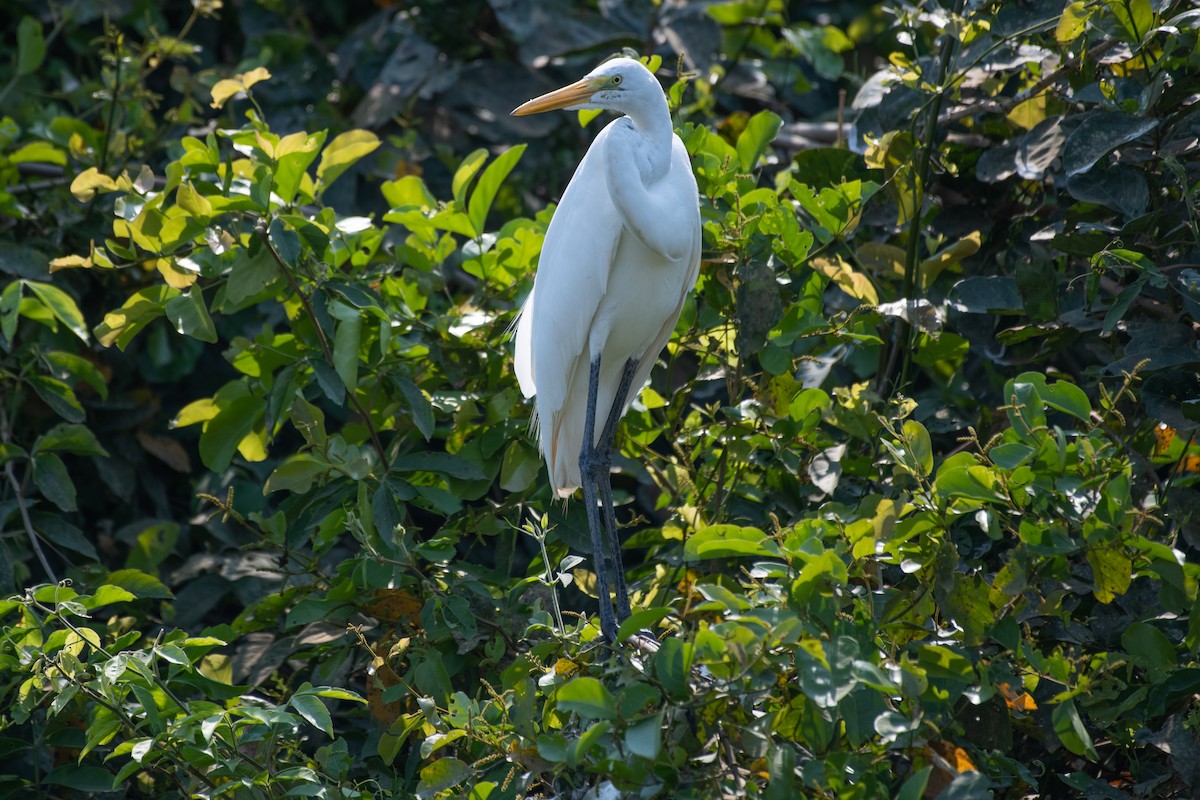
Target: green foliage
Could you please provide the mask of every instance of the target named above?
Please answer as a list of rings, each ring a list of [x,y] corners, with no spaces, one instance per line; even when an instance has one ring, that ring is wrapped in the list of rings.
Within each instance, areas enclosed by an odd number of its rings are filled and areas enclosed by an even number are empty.
[[[0,468],[0,584],[0,795],[115,792],[128,797],[755,797],[1193,797],[1198,639],[1196,324],[1200,324],[1195,136],[1196,14],[1185,3],[1110,2],[828,6],[826,19],[802,19],[780,2],[581,9],[577,28],[521,4],[489,4],[480,30],[450,26],[426,3],[352,19],[353,11],[196,3],[185,18],[143,2],[99,28],[89,4],[25,10],[6,19],[0,133]],[[552,209],[524,212],[559,189],[580,153],[575,117],[515,122],[506,111],[542,87],[529,67],[562,58],[583,70],[622,35],[642,41],[647,30],[688,54],[668,91],[700,187],[706,260],[659,371],[622,422],[616,488],[634,609],[614,648],[599,641],[582,509],[552,502],[509,361],[507,332],[532,275]],[[852,126],[808,147],[796,122],[817,95],[829,99],[872,50],[889,56],[855,101]],[[236,28],[249,56],[213,64],[223,32]],[[313,38],[336,59],[313,59]]]

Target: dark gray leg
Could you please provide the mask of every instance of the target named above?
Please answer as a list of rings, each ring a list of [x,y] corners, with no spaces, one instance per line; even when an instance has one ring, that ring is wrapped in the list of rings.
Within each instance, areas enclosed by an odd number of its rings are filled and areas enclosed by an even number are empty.
[[[601,534],[601,524],[598,503],[598,492],[602,482],[602,474],[607,475],[608,465],[594,445],[595,422],[600,365],[598,357],[590,366],[589,386],[583,440],[579,460],[587,518],[593,553],[593,564],[596,576],[601,631],[605,639],[614,643],[618,634],[610,592],[608,576],[610,567],[605,538]]]
[[[599,494],[604,513],[605,530],[613,560],[613,574],[615,582],[616,604],[616,620],[619,624],[630,616],[631,611],[621,554],[611,486],[611,470],[612,448],[615,437],[615,429],[624,407],[638,363],[632,359],[626,362],[616,394],[601,435],[602,459],[605,465],[600,479]]]

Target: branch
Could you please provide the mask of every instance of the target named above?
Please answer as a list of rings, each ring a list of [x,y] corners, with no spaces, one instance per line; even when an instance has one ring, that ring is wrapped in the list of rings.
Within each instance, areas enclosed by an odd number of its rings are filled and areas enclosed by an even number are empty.
[[[325,359],[330,365],[334,363],[332,350],[324,331],[315,313],[309,297],[303,292],[290,267],[274,247],[265,228],[260,228],[259,235],[263,243],[285,276],[313,324]],[[373,446],[386,471],[388,459],[377,430],[369,414],[358,399],[355,391],[349,387],[345,387],[348,399],[367,427]]]
[[[948,125],[960,119],[978,114],[1006,114],[1019,105],[1039,95],[1047,88],[1078,68],[1080,61],[1093,60],[1120,44],[1120,40],[1109,38],[1085,52],[1081,59],[1069,58],[1064,65],[1046,75],[1036,83],[1015,95],[1003,100],[988,99],[954,109],[938,117],[938,126]]]

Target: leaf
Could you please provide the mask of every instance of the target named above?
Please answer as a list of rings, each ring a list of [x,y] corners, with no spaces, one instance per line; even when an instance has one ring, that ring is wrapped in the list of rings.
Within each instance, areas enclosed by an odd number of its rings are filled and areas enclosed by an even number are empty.
[[[430,440],[436,424],[432,405],[425,393],[410,379],[403,377],[395,377],[392,382],[399,389],[405,400],[414,425],[426,441]]]
[[[218,339],[215,327],[204,301],[202,289],[196,284],[186,292],[167,301],[165,305],[165,314],[177,332],[207,343],[216,343]]]
[[[176,192],[176,205],[201,222],[205,223],[213,215],[213,207],[209,200],[198,192],[190,183],[184,183],[179,186]]]
[[[136,334],[153,321],[164,314],[166,301],[178,294],[178,290],[165,286],[153,286],[140,290],[129,297],[121,308],[107,313],[101,323],[95,327],[94,332],[99,342],[106,347],[116,343],[119,349],[124,350],[132,340]]]
[[[72,182],[70,188],[71,193],[81,202],[88,202],[98,193],[116,191],[118,187],[116,181],[110,177],[99,172],[96,167],[91,167],[75,177]]]
[[[1055,706],[1052,712],[1052,727],[1059,739],[1069,751],[1078,755],[1083,755],[1094,761],[1100,760],[1095,749],[1091,738],[1072,699]]]
[[[488,477],[477,465],[461,456],[444,453],[422,452],[399,457],[392,464],[392,470],[399,472],[436,472],[468,480],[482,480]]]
[[[595,678],[585,676],[573,679],[559,687],[555,695],[556,703],[560,709],[571,712],[588,719],[616,719],[616,702],[611,693]]]
[[[288,703],[310,724],[323,732],[329,737],[333,737],[332,717],[328,709],[320,698],[303,690],[293,694]]]
[[[660,649],[653,656],[655,673],[664,688],[673,695],[682,696],[690,696],[692,691],[690,684],[691,668],[694,655],[694,647],[691,643],[678,638],[669,638],[662,642]]]
[[[1158,628],[1146,622],[1134,622],[1121,634],[1121,644],[1133,660],[1147,670],[1148,676],[1153,683],[1160,683],[1166,680],[1177,666],[1177,657],[1175,647],[1167,636]]]
[[[1155,16],[1149,0],[1108,0],[1105,4],[1127,33],[1129,44],[1136,50],[1151,32],[1154,25]]]
[[[972,276],[957,282],[950,291],[946,300],[954,310],[959,312],[985,314],[1008,313],[1017,314],[1023,311],[1024,304],[1014,278],[1009,276]]]
[[[782,118],[770,111],[761,111],[750,118],[737,140],[736,147],[740,167],[743,172],[750,172],[756,167],[759,159],[766,149],[773,141],[782,125]]]
[[[171,599],[173,596],[171,592],[159,579],[140,570],[134,569],[123,569],[109,573],[103,584],[121,588],[138,598],[161,599]]]
[[[25,285],[30,288],[52,313],[59,320],[79,338],[84,342],[88,342],[89,334],[83,316],[74,300],[64,291],[50,284],[36,281],[24,281]]]
[[[42,25],[38,20],[30,16],[23,16],[17,28],[17,43],[18,47],[17,66],[17,74],[22,76],[33,74],[41,65],[46,55],[46,45]]]
[[[1067,6],[1060,17],[1055,32],[1055,37],[1060,45],[1070,44],[1082,34],[1093,11],[1088,9],[1087,4],[1082,0],[1077,0]]]
[[[1093,571],[1093,594],[1100,603],[1111,603],[1116,597],[1125,593],[1132,582],[1133,566],[1131,558],[1119,546],[1097,546],[1087,549],[1086,558]]]
[[[45,451],[53,451],[66,452],[79,455],[109,456],[108,452],[102,447],[91,430],[84,425],[72,423],[60,423],[39,437],[35,442],[32,450],[33,454]]]
[[[199,447],[201,458],[205,465],[214,472],[222,472],[228,467],[236,450],[243,439],[251,434],[254,429],[262,420],[265,414],[266,404],[262,398],[251,396],[243,396],[234,400],[227,406],[222,407],[216,416],[209,420],[200,438]]]
[[[30,162],[54,164],[60,166],[66,166],[68,162],[67,154],[61,149],[48,142],[36,141],[25,145],[15,150],[7,158],[12,163],[26,163]]]
[[[773,553],[762,545],[767,536],[760,529],[726,524],[707,526],[686,539],[684,550],[685,560],[694,561],[707,559],[746,556],[769,556]]]
[[[428,800],[440,794],[461,784],[473,776],[475,772],[471,766],[457,758],[443,758],[434,762],[420,771],[420,780],[416,793],[419,800]]]
[[[334,368],[348,392],[352,394],[357,390],[359,362],[359,351],[362,327],[362,317],[358,312],[340,320],[337,324],[334,338],[332,355]]]
[[[97,766],[89,766],[67,763],[57,767],[42,779],[45,784],[63,786],[80,792],[91,793],[111,793],[114,788],[114,776],[109,771]],[[114,731],[120,727],[120,720],[112,720],[115,726]]]
[[[467,209],[469,217],[477,235],[482,235],[487,214],[502,183],[517,163],[525,150],[526,145],[520,144],[508,149],[494,160],[484,171],[471,194]]]
[[[98,555],[93,544],[80,529],[68,523],[60,513],[54,513],[33,511],[30,515],[35,531],[47,541],[57,547],[68,549],[81,554],[93,560],[98,560]]]
[[[302,494],[308,492],[316,478],[332,469],[330,464],[307,453],[299,453],[290,457],[276,468],[267,479],[263,490],[264,494],[284,490]]]
[[[466,205],[466,193],[471,181],[485,162],[488,154],[485,149],[480,148],[474,151],[461,162],[452,179],[452,195],[457,206],[461,208]]]
[[[1085,116],[1078,126],[1066,137],[1063,153],[1063,165],[1068,178],[1088,171],[1102,158],[1115,149],[1146,134],[1157,126],[1158,120],[1151,117],[1129,115],[1117,112],[1095,112]]]
[[[57,415],[70,422],[82,422],[85,417],[84,410],[72,388],[62,381],[57,379],[41,375],[34,375],[26,381],[32,387],[41,400],[47,404]]]
[[[1069,177],[1066,182],[1067,192],[1077,200],[1098,204],[1119,212],[1130,219],[1138,217],[1145,213],[1150,201],[1150,193],[1146,179],[1142,171],[1126,164],[1119,164],[1107,169],[1098,169]]]
[[[323,150],[316,174],[319,193],[325,189],[353,164],[379,147],[381,143],[376,134],[365,130],[357,129],[342,133],[333,139]]]
[[[627,727],[625,733],[625,745],[627,750],[635,755],[652,760],[657,758],[661,751],[662,737],[663,712],[660,711],[650,717]]]

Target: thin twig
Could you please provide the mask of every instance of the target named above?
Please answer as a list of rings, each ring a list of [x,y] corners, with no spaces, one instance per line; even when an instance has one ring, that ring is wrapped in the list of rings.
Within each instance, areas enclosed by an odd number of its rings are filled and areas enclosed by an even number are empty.
[[[266,230],[261,229],[259,235],[265,246],[285,276],[300,301],[313,325],[326,361],[330,364],[334,363],[333,353],[328,340],[308,296],[303,292],[290,267],[274,247]],[[386,470],[388,462],[387,455],[377,430],[369,414],[358,399],[354,390],[347,385],[345,394],[367,427],[373,446]]]
[[[1110,38],[1088,50],[1081,59],[1070,59],[1061,67],[1050,72],[1033,85],[1013,96],[1002,100],[986,99],[949,111],[938,117],[938,126],[944,126],[966,117],[987,113],[1006,114],[1017,106],[1039,95],[1052,84],[1056,83],[1073,71],[1079,68],[1080,63],[1097,58],[1113,48],[1121,42],[1115,38]]]

